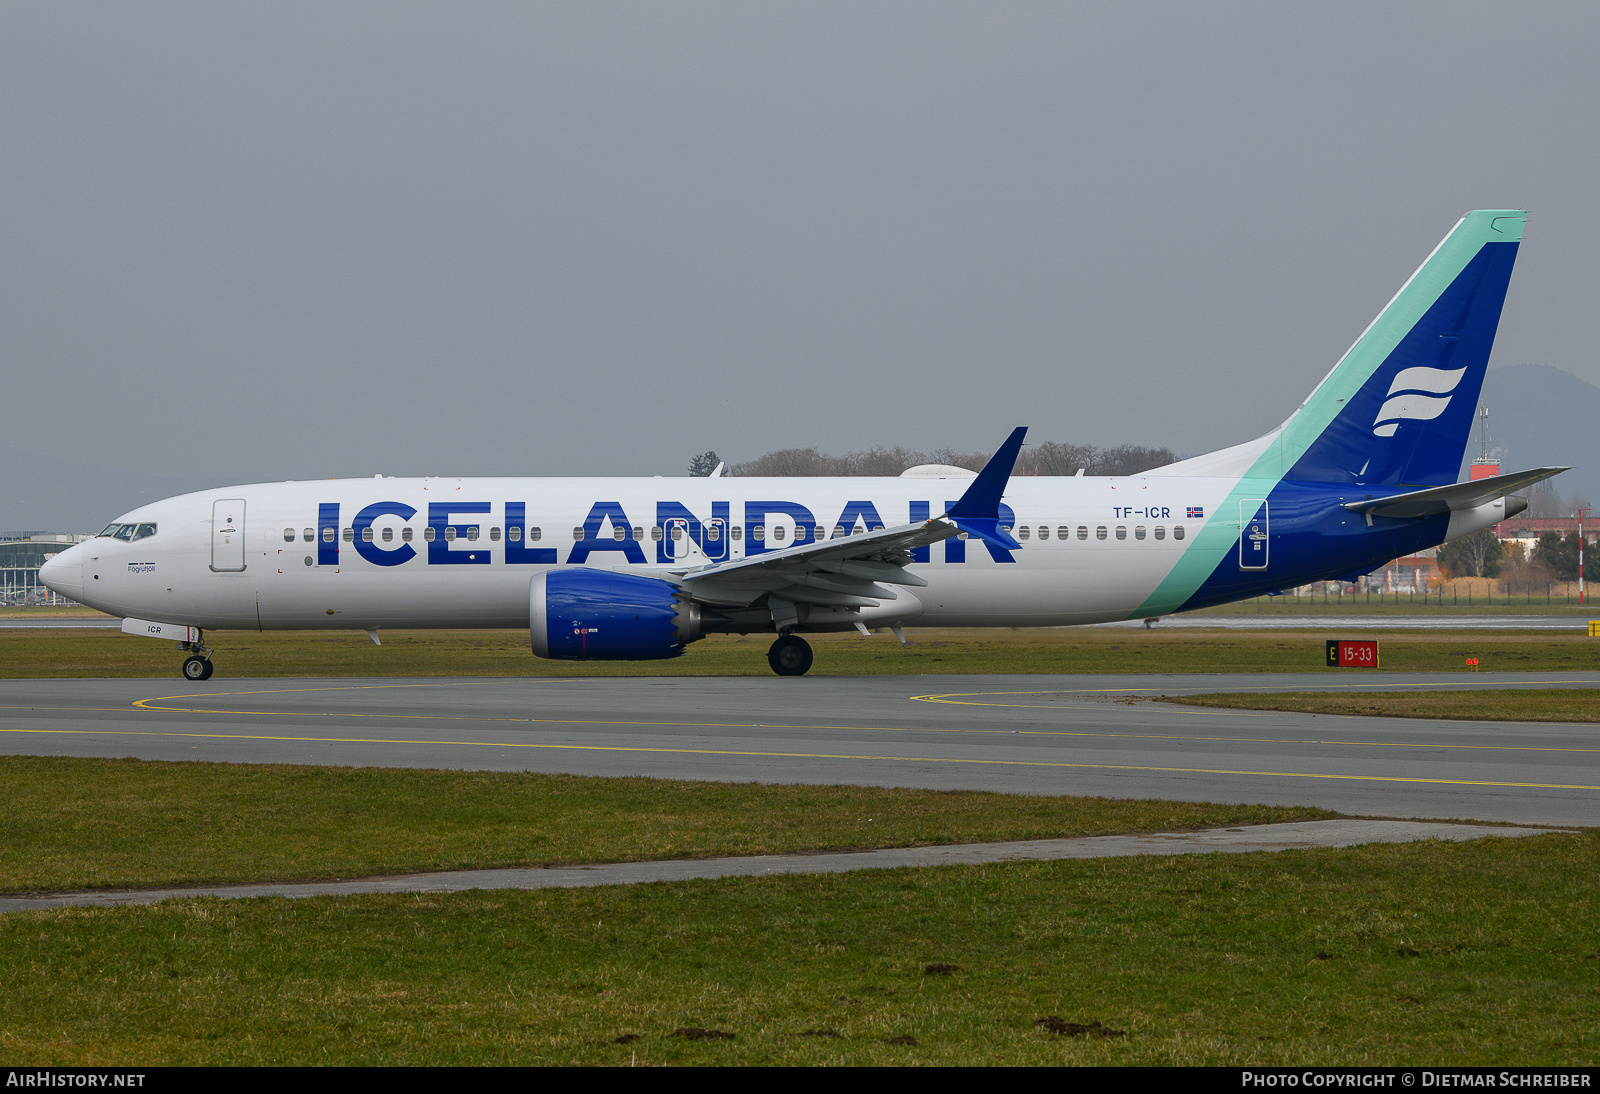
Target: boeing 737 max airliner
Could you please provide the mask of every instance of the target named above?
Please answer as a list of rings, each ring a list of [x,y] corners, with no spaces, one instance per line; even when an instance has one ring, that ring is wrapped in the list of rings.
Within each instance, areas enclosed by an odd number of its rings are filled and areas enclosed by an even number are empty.
[[[768,660],[779,675],[803,675],[813,662],[804,632],[903,626],[1055,626],[1162,616],[1324,579],[1353,579],[1393,559],[1495,524],[1525,507],[1512,493],[1565,470],[1542,468],[1485,480],[1456,482],[1526,217],[1522,211],[1494,210],[1466,215],[1285,423],[1254,441],[1136,475],[1111,478],[1010,477],[1025,431],[1017,428],[978,475],[955,468],[916,467],[897,478],[375,479],[261,484],[198,492],[140,507],[45,564],[40,579],[62,595],[124,618],[127,633],[178,640],[191,680],[213,673],[203,630],[349,628],[377,634],[382,627],[529,627],[533,652],[545,658],[638,660],[674,657],[708,632],[776,633]]]

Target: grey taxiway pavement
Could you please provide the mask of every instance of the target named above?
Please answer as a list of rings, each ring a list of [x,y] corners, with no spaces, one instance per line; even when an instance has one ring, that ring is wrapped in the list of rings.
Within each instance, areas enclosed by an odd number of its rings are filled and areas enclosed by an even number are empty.
[[[0,681],[0,753],[234,762],[429,767],[799,783],[842,783],[1206,801],[1318,805],[1358,815],[1466,819],[1554,825],[1600,825],[1600,726],[1364,718],[1205,709],[1151,701],[1156,696],[1222,691],[1596,687],[1596,673],[1330,674],[648,678],[214,679],[204,683],[128,679]]]

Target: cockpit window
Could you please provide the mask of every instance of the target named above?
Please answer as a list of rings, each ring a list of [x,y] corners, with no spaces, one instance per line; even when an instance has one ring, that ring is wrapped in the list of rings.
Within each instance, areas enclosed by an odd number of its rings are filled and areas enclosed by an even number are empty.
[[[113,538],[125,541],[132,541],[137,527],[135,524],[122,524],[113,534]]]
[[[154,523],[140,523],[133,537],[133,541],[137,541],[154,536],[157,531],[157,525]]]
[[[99,535],[101,537],[112,537],[122,526],[116,523],[113,523],[105,528]]]

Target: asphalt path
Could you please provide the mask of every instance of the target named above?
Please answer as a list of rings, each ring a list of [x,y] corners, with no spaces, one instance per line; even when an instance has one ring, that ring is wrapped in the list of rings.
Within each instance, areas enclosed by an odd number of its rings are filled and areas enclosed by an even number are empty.
[[[196,683],[120,679],[0,681],[0,753],[233,762],[513,770],[787,783],[853,784],[1319,806],[1365,816],[1469,819],[1555,825],[1600,825],[1600,728],[1595,725],[1361,718],[1193,708],[1149,700],[1154,696],[1242,690],[1596,687],[1600,673],[1343,674],[800,677],[796,678],[513,678],[225,680]]]
[[[464,870],[356,879],[137,890],[87,891],[0,897],[0,913],[72,906],[113,906],[197,897],[246,898],[462,891],[472,889],[545,889],[730,877],[758,877],[945,865],[1157,855],[1268,852],[1315,847],[1346,847],[1375,842],[1398,843],[1429,839],[1462,841],[1486,837],[1511,838],[1544,834],[1550,829],[1389,820],[1342,819],[1181,832],[880,849],[854,852],[588,864],[580,866]]]

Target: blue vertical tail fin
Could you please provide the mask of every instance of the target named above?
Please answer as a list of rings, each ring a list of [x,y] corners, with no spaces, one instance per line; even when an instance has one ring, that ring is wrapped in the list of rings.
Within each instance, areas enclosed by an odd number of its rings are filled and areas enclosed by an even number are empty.
[[[1521,210],[1483,210],[1466,215],[1409,280],[1282,429],[1276,443],[1278,470],[1285,479],[1358,485],[1444,485],[1457,480],[1526,217]]]

